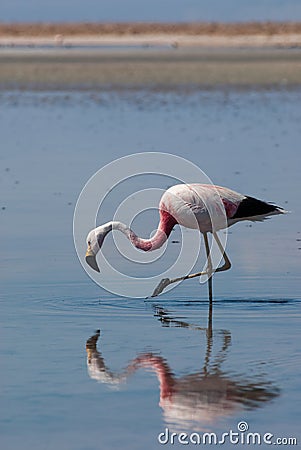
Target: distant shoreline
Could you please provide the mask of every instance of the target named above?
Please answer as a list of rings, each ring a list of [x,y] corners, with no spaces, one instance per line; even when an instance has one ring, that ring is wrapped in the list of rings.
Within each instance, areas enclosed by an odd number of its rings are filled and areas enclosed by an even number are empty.
[[[256,23],[231,24],[215,23],[187,23],[169,24],[147,23],[113,23],[109,24],[81,23],[0,24],[0,89],[56,90],[67,89],[135,89],[141,87],[153,89],[178,89],[189,86],[198,89],[220,86],[251,88],[258,87],[282,89],[301,85],[301,23]]]
[[[182,47],[223,48],[264,48],[268,47],[275,48],[301,48],[301,33],[299,34],[269,35],[240,35],[234,36],[204,35],[194,36],[173,34],[122,35],[105,35],[101,36],[95,35],[71,35],[57,34],[53,36],[9,36],[5,37],[0,35],[0,47],[40,47],[44,46],[55,47],[63,47],[67,48],[78,47],[133,47],[137,46],[144,47],[170,47],[175,48]]]
[[[160,23],[47,23],[18,23],[8,24],[0,23],[0,47],[29,46],[34,47],[43,46],[63,46],[67,47],[82,46],[150,46],[191,47],[282,47],[286,48],[295,47],[301,47],[301,23],[285,22],[281,23],[275,22],[252,22],[248,23],[178,23],[174,24]]]
[[[301,22],[253,22],[231,23],[200,22],[186,23],[159,23],[155,22],[129,23],[58,23],[0,23],[0,36],[7,37],[48,37],[57,34],[61,34],[71,36],[89,36],[93,35],[104,36],[112,35],[123,36],[155,35],[159,34],[169,35],[204,36],[219,36],[264,35],[264,36],[301,34]]]

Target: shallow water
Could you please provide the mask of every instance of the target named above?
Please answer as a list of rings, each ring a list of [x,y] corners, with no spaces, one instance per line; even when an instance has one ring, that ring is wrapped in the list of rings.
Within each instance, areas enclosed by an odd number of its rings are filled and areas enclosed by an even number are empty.
[[[272,433],[277,437],[299,437],[300,411],[300,256],[301,238],[299,193],[301,94],[299,90],[287,91],[238,92],[233,89],[176,94],[140,92],[50,93],[1,93],[0,121],[2,141],[0,182],[2,191],[0,209],[2,231],[1,250],[1,329],[0,354],[3,362],[0,377],[3,400],[0,416],[1,448],[6,450],[67,448],[74,449],[135,449],[160,447],[156,437],[168,427],[171,432],[212,431],[219,433],[236,430],[238,421],[246,420],[250,432]],[[233,266],[231,271],[214,277],[215,298],[212,342],[206,335],[208,306],[206,287],[191,279],[159,298],[146,300],[120,298],[101,289],[88,278],[76,257],[72,235],[72,217],[76,200],[85,182],[98,169],[115,158],[139,151],[164,151],[184,156],[200,166],[214,182],[279,204],[293,213],[250,226],[244,222],[230,229],[227,247]],[[138,232],[148,235],[156,226],[157,218],[155,212],[143,229],[143,221],[137,223]],[[107,204],[100,221],[109,220],[120,195],[118,190],[111,205]],[[164,259],[172,257],[177,245],[173,244]],[[147,179],[148,186],[157,183],[158,178]],[[145,182],[137,179],[134,186],[145,186]],[[95,332],[101,330],[97,345]],[[109,242],[105,250],[110,255]],[[112,261],[118,257],[112,252]]]

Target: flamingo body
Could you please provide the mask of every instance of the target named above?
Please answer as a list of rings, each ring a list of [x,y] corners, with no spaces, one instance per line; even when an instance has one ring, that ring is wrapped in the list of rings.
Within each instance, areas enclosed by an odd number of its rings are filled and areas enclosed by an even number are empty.
[[[220,221],[220,228],[224,228],[227,224],[226,220],[234,215],[240,203],[244,198],[244,196],[229,189],[216,186],[201,184],[190,184],[188,185],[183,184],[170,187],[162,196],[159,206],[159,211],[166,211],[175,219],[178,224],[187,228],[198,229],[203,233],[212,231],[212,223],[210,215],[214,215],[215,219],[225,219]]]
[[[218,186],[202,184],[192,184],[188,185],[183,184],[170,187],[162,196],[159,206],[159,211],[166,211],[175,219],[178,224],[188,228],[198,229],[203,233],[212,232],[212,225],[210,215],[210,211],[216,218],[219,214],[222,218],[225,214],[226,221],[223,225],[230,226],[239,221],[246,220],[262,220],[270,215],[284,213],[283,209],[274,205],[244,195],[227,188]]]
[[[91,230],[87,237],[88,249],[86,255],[86,261],[93,269],[99,271],[95,258],[103,243],[105,236],[113,229],[121,231],[131,242],[137,248],[144,251],[152,251],[161,247],[165,242],[176,224],[193,229],[199,229],[204,236],[209,232],[214,233],[220,229],[228,227],[237,222],[245,220],[260,221],[271,215],[282,214],[287,212],[280,207],[271,204],[239,193],[225,187],[197,183],[193,184],[181,184],[173,186],[164,193],[159,204],[160,221],[155,235],[149,239],[140,238],[126,225],[120,222],[112,221]],[[211,223],[214,217],[214,227]]]

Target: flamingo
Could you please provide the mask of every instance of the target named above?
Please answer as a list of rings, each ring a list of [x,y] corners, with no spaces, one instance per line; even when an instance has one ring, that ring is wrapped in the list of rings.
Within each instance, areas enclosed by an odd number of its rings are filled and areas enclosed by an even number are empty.
[[[96,256],[100,249],[107,234],[113,230],[118,230],[124,234],[136,248],[145,251],[152,251],[161,247],[166,241],[175,225],[178,224],[187,228],[198,229],[203,236],[205,244],[207,259],[207,268],[205,272],[199,272],[172,279],[163,278],[153,293],[152,297],[159,295],[169,284],[203,275],[208,275],[209,300],[212,305],[212,273],[230,270],[231,263],[217,234],[217,230],[229,227],[238,222],[246,220],[253,221],[261,221],[269,216],[287,213],[283,208],[252,197],[241,194],[225,187],[206,184],[179,184],[171,187],[162,195],[159,205],[160,220],[157,231],[151,239],[144,239],[139,237],[126,225],[118,221],[112,221],[97,227],[90,231],[87,237],[87,244],[86,261],[89,266],[96,271],[100,271],[96,260]],[[212,234],[223,256],[224,264],[214,269],[212,264],[208,239],[208,232]],[[214,226],[212,224],[212,211],[215,217]]]

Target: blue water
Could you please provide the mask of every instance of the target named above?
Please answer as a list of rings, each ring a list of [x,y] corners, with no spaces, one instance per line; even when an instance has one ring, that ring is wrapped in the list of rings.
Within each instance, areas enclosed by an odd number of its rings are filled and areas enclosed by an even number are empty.
[[[42,9],[37,1],[31,0],[25,3],[19,0],[2,2],[0,10],[2,20],[7,22],[22,21],[34,22],[69,21],[93,21],[102,22],[145,21],[165,22],[210,21],[226,22],[245,21],[283,21],[287,20],[296,21],[301,19],[301,9],[299,0],[254,0],[250,2],[239,0],[230,0],[226,2],[219,0],[165,0],[164,2],[157,0],[148,3],[137,0],[103,0],[99,2],[95,0],[89,0],[84,3],[78,0],[69,1],[65,0],[46,2]]]
[[[247,421],[250,432],[271,433],[276,437],[300,437],[300,256],[301,252],[300,203],[300,91],[241,92],[220,90],[195,93],[114,92],[108,93],[0,93],[1,150],[0,199],[1,232],[1,338],[0,342],[2,401],[0,416],[0,442],[3,449],[123,449],[160,448],[157,437],[167,427],[172,432],[213,431],[220,434],[236,428],[239,421]],[[186,281],[170,292],[156,299],[125,299],[106,292],[91,281],[81,267],[73,247],[72,220],[76,200],[85,182],[98,169],[115,158],[140,151],[162,151],[184,156],[200,166],[214,182],[276,203],[290,210],[290,214],[250,226],[245,222],[230,229],[227,251],[233,264],[231,271],[214,276],[214,297],[213,336],[211,341],[206,332],[208,314],[207,289],[196,280]],[[156,225],[157,219],[155,211],[147,223],[147,230],[138,222],[138,232],[148,234]],[[113,213],[107,204],[104,221]],[[145,181],[137,179],[135,185],[145,187]],[[110,257],[109,240],[105,250]],[[101,336],[96,342],[98,328]],[[159,181],[155,177],[148,184]]]

